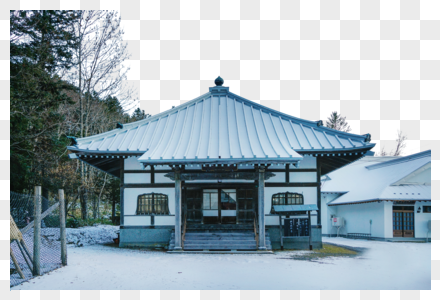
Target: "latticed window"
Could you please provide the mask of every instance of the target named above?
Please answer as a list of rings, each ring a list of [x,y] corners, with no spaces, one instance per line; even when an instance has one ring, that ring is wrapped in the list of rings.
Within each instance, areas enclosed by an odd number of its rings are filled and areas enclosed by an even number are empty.
[[[168,206],[168,196],[164,194],[156,193],[150,193],[144,194],[138,196],[136,215],[166,215],[170,214]]]
[[[303,195],[298,193],[285,192],[283,193],[278,193],[273,195],[272,198],[272,206],[271,213],[275,212],[274,211],[273,206],[278,205],[303,205],[304,203]]]

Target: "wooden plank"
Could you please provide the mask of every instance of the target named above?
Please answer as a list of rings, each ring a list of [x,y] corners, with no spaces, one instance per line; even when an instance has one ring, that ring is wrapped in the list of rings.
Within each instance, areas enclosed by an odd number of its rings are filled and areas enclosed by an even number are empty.
[[[55,204],[49,208],[42,214],[41,215],[41,220],[43,219],[54,210],[59,206],[59,203],[57,203]],[[32,221],[25,227],[20,230],[22,234],[24,234],[30,230],[34,225],[34,221]]]

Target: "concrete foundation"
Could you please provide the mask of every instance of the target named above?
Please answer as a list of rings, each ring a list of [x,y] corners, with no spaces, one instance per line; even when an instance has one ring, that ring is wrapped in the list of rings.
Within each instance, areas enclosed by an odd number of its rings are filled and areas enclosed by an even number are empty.
[[[298,238],[287,240],[286,238],[283,242],[283,249],[300,250],[309,250],[309,239],[308,235],[303,237],[296,237]],[[273,250],[280,250],[281,248],[280,239],[280,235],[279,226],[266,226],[266,231],[269,232]],[[322,249],[322,242],[321,229],[320,227],[312,226],[312,243],[313,249]]]
[[[159,228],[124,228],[120,230],[120,240],[119,247],[158,248],[167,248],[169,244],[172,231],[173,233],[174,226],[162,226]],[[299,237],[293,240],[284,240],[284,249],[307,250],[309,249],[309,237]],[[266,226],[266,232],[269,232],[273,251],[281,249],[280,244],[279,226]],[[313,249],[321,249],[322,245],[321,228],[313,226],[312,229],[312,243]]]
[[[130,247],[153,248],[167,248],[169,244],[171,233],[175,226],[164,227],[159,228],[124,228],[120,230],[120,240],[119,247]]]

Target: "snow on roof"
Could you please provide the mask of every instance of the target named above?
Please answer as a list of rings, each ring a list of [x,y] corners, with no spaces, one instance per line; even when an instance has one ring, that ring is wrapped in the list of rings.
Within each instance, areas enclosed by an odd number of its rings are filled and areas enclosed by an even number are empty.
[[[75,140],[77,144],[67,148],[79,154],[108,155],[141,155],[139,162],[149,164],[179,164],[212,162],[228,160],[239,161],[268,160],[293,163],[303,158],[296,152],[319,153],[335,153],[335,151],[366,151],[374,147],[369,135],[359,135],[337,131],[323,126],[322,121],[309,121],[288,115],[243,98],[230,92],[228,87],[218,86],[211,87],[208,93],[181,105],[143,120],[119,126],[114,130],[105,133]]]
[[[431,200],[431,192],[430,181],[423,184],[399,184],[399,181],[409,175],[422,169],[430,168],[431,156],[431,150],[426,151],[403,157],[364,157],[348,165],[329,174],[330,180],[323,181],[321,189],[322,193],[341,193],[342,190],[346,192],[328,204],[333,205],[345,204],[378,200]]]

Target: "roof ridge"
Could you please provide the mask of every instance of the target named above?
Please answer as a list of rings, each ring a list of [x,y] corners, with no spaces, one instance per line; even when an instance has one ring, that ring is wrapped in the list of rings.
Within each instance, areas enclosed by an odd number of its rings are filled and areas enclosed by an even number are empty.
[[[431,156],[431,150],[427,150],[421,152],[406,156],[383,162],[367,166],[364,167],[368,169],[372,170],[376,169],[406,162],[423,158],[430,156]]]
[[[230,95],[234,100],[243,102],[245,104],[260,109],[266,113],[274,114],[289,121],[293,121],[295,123],[302,123],[303,125],[311,127],[322,132],[326,131],[333,134],[350,138],[355,138],[357,142],[362,142],[364,145],[372,143],[366,141],[366,135],[357,134],[339,131],[328,127],[323,126],[322,120],[312,121],[300,118],[281,112],[240,96],[229,91],[229,87],[211,87],[210,91],[193,99],[167,110],[151,116],[147,118],[129,123],[124,123],[121,128],[117,128],[103,133],[77,139],[83,143],[89,140],[95,140],[96,138],[105,137],[118,132],[121,130],[129,130],[129,129],[156,121],[162,117],[168,115],[170,115],[184,108],[188,108],[197,102],[212,96]]]

